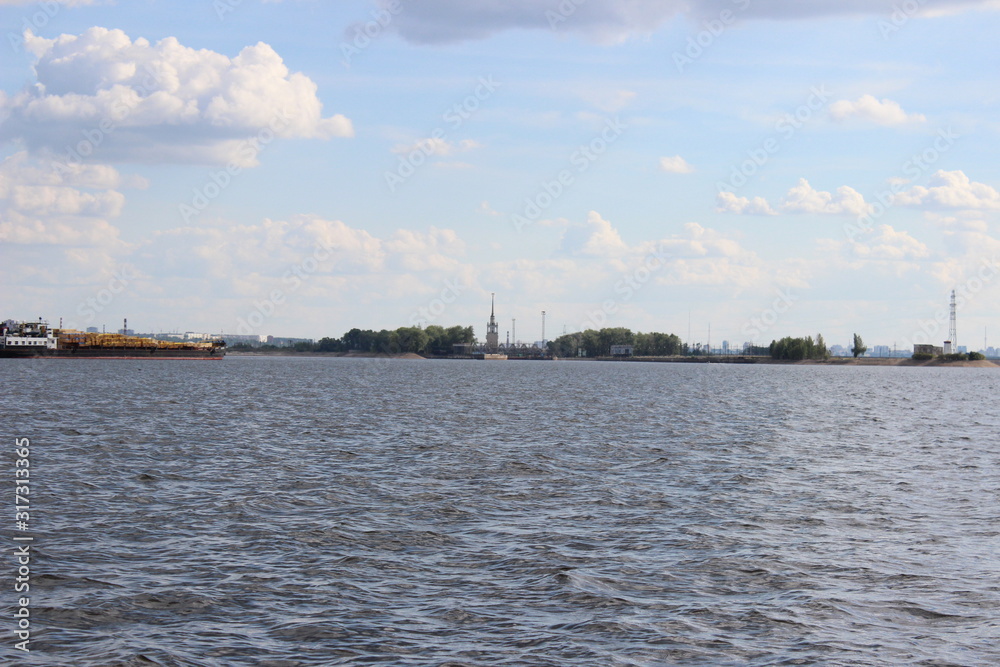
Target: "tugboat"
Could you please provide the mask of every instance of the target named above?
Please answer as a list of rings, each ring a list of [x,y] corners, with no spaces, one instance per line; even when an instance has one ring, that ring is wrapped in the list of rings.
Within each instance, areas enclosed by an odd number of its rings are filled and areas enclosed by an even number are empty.
[[[70,329],[52,328],[41,319],[37,322],[18,322],[10,320],[0,323],[0,358],[151,359],[221,359],[225,354],[226,343],[222,339],[203,342],[184,342],[164,341],[121,334],[88,333]]]

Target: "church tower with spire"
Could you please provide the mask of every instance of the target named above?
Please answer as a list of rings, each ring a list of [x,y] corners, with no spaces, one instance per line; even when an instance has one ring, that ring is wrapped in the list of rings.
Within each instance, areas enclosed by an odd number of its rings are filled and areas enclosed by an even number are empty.
[[[491,315],[486,330],[486,346],[488,351],[493,352],[499,350],[499,344],[498,325],[495,318],[495,293],[491,293]]]

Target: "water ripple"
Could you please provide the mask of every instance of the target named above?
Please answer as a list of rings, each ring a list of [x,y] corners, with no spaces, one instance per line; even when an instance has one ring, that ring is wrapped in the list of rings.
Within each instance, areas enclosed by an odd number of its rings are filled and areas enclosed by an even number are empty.
[[[411,362],[376,360],[231,358],[217,364],[126,361],[44,363],[2,362],[5,385],[25,388],[0,398],[9,437],[31,437],[33,484],[32,654],[1,646],[0,659],[38,665],[689,665],[995,665],[1000,658],[1000,418],[988,408],[1000,398],[1000,375],[990,369],[824,368],[664,364]]]

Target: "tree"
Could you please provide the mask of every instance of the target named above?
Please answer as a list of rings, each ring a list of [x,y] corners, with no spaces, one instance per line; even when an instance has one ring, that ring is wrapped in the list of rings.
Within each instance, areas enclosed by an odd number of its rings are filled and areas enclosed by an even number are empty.
[[[795,361],[808,359],[819,360],[828,358],[828,352],[820,334],[814,342],[812,337],[807,336],[800,338],[786,337],[780,340],[772,342],[769,348],[770,355],[777,360],[791,360]]]
[[[854,357],[855,358],[862,355],[866,352],[868,348],[864,344],[862,339],[859,334],[854,333],[853,338],[854,343],[851,350]]]
[[[817,334],[815,341],[815,346],[813,354],[814,359],[829,359],[829,353],[822,334]]]

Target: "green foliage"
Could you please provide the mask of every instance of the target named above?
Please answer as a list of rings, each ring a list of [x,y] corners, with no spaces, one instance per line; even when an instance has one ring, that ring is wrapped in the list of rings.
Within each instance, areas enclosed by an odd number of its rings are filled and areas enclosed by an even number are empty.
[[[968,352],[968,360],[973,361],[984,360],[986,359],[985,355],[979,352]]]
[[[323,338],[316,347],[319,351],[342,352],[387,353],[385,354],[414,353],[426,356],[451,354],[453,344],[468,344],[474,342],[473,327],[454,326],[447,328],[433,324],[425,329],[418,327],[401,327],[395,330],[362,330],[355,328],[347,332],[339,339]]]
[[[316,351],[323,352],[340,352],[345,349],[341,340],[327,337],[323,337],[316,345]]]
[[[965,361],[969,359],[969,355],[962,353],[955,353],[951,354],[947,354],[940,357],[945,361],[951,362],[958,361]]]
[[[683,349],[680,339],[676,335],[655,332],[645,333],[634,333],[628,328],[604,328],[600,330],[589,329],[581,332],[562,335],[549,343],[549,348],[553,355],[563,357],[577,357],[581,348],[587,357],[595,357],[608,356],[612,345],[633,345],[635,356],[668,356],[681,354]]]
[[[933,359],[934,355],[927,353],[915,353],[912,355],[912,359],[918,361],[928,361]]]
[[[864,344],[861,336],[855,333],[853,336],[853,346],[851,350],[854,357],[855,358],[862,355],[866,352],[868,348]]]
[[[829,357],[829,353],[820,334],[815,342],[810,336],[800,338],[786,337],[778,341],[772,341],[769,350],[771,358],[778,360],[793,360],[793,361],[810,359],[815,360],[822,360]]]

